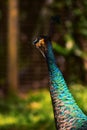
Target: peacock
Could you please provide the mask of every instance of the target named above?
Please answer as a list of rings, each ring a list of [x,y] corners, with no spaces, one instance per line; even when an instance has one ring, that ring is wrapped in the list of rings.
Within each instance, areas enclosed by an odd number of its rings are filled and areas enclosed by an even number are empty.
[[[87,117],[82,111],[76,103],[72,95],[69,90],[62,74],[59,68],[57,67],[53,51],[52,46],[51,38],[48,36],[40,36],[35,40],[33,42],[34,46],[41,52],[46,61],[48,68],[49,75],[50,79],[50,84],[49,88],[52,101],[54,116],[56,128],[56,130],[87,130]]]

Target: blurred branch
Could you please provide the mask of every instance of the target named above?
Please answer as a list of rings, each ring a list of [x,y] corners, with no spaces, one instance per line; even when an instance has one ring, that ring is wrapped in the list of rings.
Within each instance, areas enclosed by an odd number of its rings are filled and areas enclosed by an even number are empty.
[[[53,47],[56,52],[61,53],[61,54],[66,56],[70,54],[71,51],[70,51],[64,47],[63,47],[55,42],[51,42],[53,43]]]
[[[65,47],[63,47],[55,42],[51,42],[53,43],[53,47],[55,51],[65,56],[70,56],[68,55],[73,54],[83,59],[87,59],[87,53],[81,50],[80,49],[76,44],[70,49],[69,49]]]

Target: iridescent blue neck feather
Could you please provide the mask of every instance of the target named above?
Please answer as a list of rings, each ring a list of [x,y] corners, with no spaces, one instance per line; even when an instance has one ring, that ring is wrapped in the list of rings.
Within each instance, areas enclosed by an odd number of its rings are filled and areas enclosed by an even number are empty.
[[[52,48],[50,41],[48,41],[47,46],[46,59],[48,67],[48,69],[50,77],[51,87],[50,85],[50,90],[52,101],[54,112],[54,116],[56,123],[56,129],[59,130],[87,130],[87,117],[81,110],[76,103],[73,97],[69,91],[65,81],[61,72],[57,66],[55,60]]]

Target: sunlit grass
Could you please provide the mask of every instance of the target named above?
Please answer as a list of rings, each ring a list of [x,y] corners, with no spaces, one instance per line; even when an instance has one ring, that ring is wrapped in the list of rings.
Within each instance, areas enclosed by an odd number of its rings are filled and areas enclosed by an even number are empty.
[[[10,116],[8,116],[0,115],[0,126],[5,125],[11,124],[15,124],[17,122],[17,118]]]
[[[10,101],[6,103],[1,100],[0,103],[0,129],[3,130],[13,130],[14,126],[15,126],[16,130],[35,130],[46,130],[50,129],[51,130],[55,130],[55,126],[54,122],[52,106],[51,101],[50,94],[48,90],[39,90],[37,91],[33,91],[29,92],[29,93],[26,98],[22,99],[17,99],[14,102]],[[70,90],[74,96],[79,105],[84,112],[87,113],[87,88],[82,86],[83,85],[72,85],[70,88]]]
[[[51,103],[50,95],[48,91],[46,90],[40,90],[38,91],[33,91],[29,92],[28,97],[26,99],[18,100],[19,101],[15,103],[17,104],[11,102],[8,104],[3,104],[7,109],[8,107],[8,111],[4,113],[1,113],[0,121],[1,119],[0,127],[2,128],[7,125],[7,127],[10,126],[12,127],[12,125],[16,125],[16,126],[21,128],[22,126],[27,127],[27,129],[33,130],[37,129],[35,130],[45,130],[49,128],[51,130],[52,127],[52,130],[56,130],[55,129],[53,118],[53,115]],[[22,129],[25,130],[25,129],[26,128]],[[42,127],[43,125],[43,129]],[[17,130],[19,130],[18,128]]]

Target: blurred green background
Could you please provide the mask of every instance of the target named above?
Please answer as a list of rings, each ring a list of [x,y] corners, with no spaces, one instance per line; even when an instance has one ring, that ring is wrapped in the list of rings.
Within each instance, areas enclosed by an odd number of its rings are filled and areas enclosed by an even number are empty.
[[[51,130],[55,130],[55,126],[51,101],[49,90],[49,80],[47,67],[45,62],[43,58],[35,48],[32,44],[33,39],[42,34],[46,35],[49,34],[51,27],[53,26],[52,43],[57,63],[59,67],[62,72],[71,92],[76,100],[76,101],[85,114],[87,114],[87,0],[82,0],[84,1],[78,0],[75,1],[71,0],[31,0],[33,1],[25,0],[7,0],[5,1],[1,0],[0,5],[0,130],[45,130],[49,129]],[[59,21],[57,25],[51,25],[51,16],[55,16],[53,15],[58,15]]]

